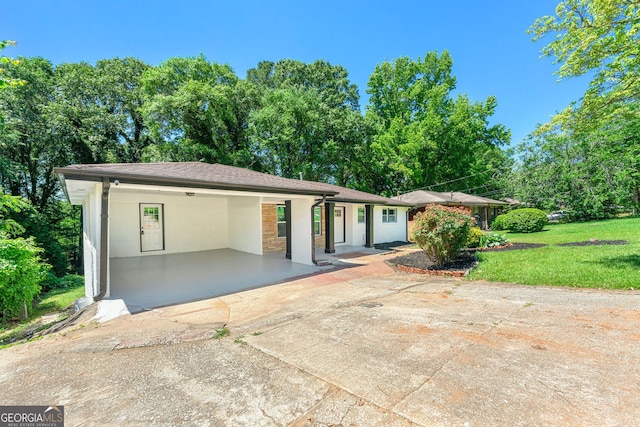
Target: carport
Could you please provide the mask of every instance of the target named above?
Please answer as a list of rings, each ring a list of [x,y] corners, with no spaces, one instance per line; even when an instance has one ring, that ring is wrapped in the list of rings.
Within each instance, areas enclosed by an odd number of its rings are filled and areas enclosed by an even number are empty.
[[[182,302],[198,300],[223,295],[276,283],[292,278],[315,273],[331,267],[322,267],[291,262],[279,254],[257,255],[230,249],[219,249],[215,250],[111,259],[111,299],[122,299],[130,312],[139,310],[135,308],[152,308]]]
[[[339,246],[335,254],[324,254],[322,248],[316,248],[316,255],[321,265],[308,265],[292,262],[278,253],[262,255],[257,255],[230,249],[223,249],[152,256],[113,258],[110,263],[111,295],[108,299],[123,300],[129,312],[215,297],[278,283],[338,267],[342,268],[359,265],[350,260],[353,256],[381,253],[386,251],[360,246],[345,246]]]

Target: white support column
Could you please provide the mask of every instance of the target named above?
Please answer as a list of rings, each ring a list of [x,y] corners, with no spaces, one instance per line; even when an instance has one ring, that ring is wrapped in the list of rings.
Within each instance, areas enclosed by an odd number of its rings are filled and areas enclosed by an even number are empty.
[[[291,199],[291,226],[292,262],[310,265],[313,265],[312,256],[312,216],[311,207],[314,201],[312,198],[304,199]]]

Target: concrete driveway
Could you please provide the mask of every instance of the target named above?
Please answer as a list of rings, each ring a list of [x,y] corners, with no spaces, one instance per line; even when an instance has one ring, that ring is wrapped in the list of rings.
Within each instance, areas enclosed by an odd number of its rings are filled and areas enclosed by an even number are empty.
[[[351,260],[362,265],[246,292],[124,316],[99,325],[86,319],[71,328],[38,341],[0,350],[0,403],[7,404],[65,405],[66,425],[247,425],[254,426],[309,425],[376,426],[440,425],[479,426],[514,425],[640,425],[640,293],[527,287],[393,273],[383,262],[385,256],[375,255]],[[211,336],[226,325],[231,335],[216,339]]]

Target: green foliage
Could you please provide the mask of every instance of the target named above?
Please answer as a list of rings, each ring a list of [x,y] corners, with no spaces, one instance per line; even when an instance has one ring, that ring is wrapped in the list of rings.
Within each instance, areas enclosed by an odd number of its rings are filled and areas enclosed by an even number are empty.
[[[511,211],[504,216],[501,220],[504,224],[504,228],[512,232],[528,233],[541,231],[548,222],[545,212],[535,208],[523,208]]]
[[[612,116],[623,119],[637,117],[637,111],[628,101],[637,100],[640,93],[640,4],[633,0],[564,0],[557,5],[554,16],[545,16],[537,19],[529,30],[535,42],[547,35],[553,35],[553,39],[541,52],[546,56],[555,56],[560,66],[557,73],[561,78],[579,76],[594,70],[594,77],[580,105],[570,107],[556,118],[556,121],[570,123],[575,128],[596,128]]]
[[[456,258],[468,240],[469,232],[473,225],[473,220],[466,209],[435,205],[428,205],[424,212],[418,213],[415,218],[412,230],[412,238],[421,248],[429,259],[438,265],[442,265]]]
[[[576,133],[560,126],[541,131],[531,136],[517,147],[517,153],[520,160],[507,184],[513,196],[540,208],[548,210],[564,209],[573,213],[573,217],[579,219],[600,219],[609,217],[615,213],[618,206],[640,209],[640,119],[606,122],[599,130],[586,133]]]
[[[502,230],[506,230],[508,229],[507,224],[507,214],[501,214],[497,216],[496,216],[492,223],[491,224],[491,229],[494,230],[498,231]]]
[[[497,99],[489,97],[483,102],[473,102],[463,93],[453,99],[452,94],[456,87],[456,78],[451,74],[453,62],[448,52],[444,51],[441,55],[431,52],[416,60],[405,57],[377,65],[370,77],[367,91],[370,95],[367,115],[375,130],[370,145],[369,155],[372,159],[367,174],[370,178],[370,189],[379,193],[395,194],[399,190],[418,188],[455,179],[457,184],[465,188],[486,184],[487,178],[505,165],[506,157],[498,147],[510,141],[510,133],[501,125],[489,126],[489,121],[497,106]],[[461,182],[458,178],[471,175],[476,178]]]
[[[48,292],[54,290],[58,290],[73,289],[84,286],[84,277],[80,275],[72,274],[68,274],[61,277],[57,277],[49,271],[46,276],[41,283],[42,292]]]
[[[152,137],[159,142],[158,146],[146,151],[142,157],[148,161],[202,161],[243,166],[250,166],[253,155],[250,149],[245,135],[246,121],[253,101],[247,98],[246,88],[228,65],[223,65],[208,61],[202,56],[189,58],[171,58],[157,67],[148,69],[142,77],[142,82],[145,98],[142,108],[143,115],[151,130]]]
[[[46,264],[42,263],[39,256],[42,250],[35,245],[33,239],[4,239],[0,238],[0,310],[5,318],[19,315],[25,306],[29,308],[40,291],[40,283],[45,277],[47,268]]]
[[[308,64],[292,60],[284,60],[276,62],[261,62],[258,67],[247,72],[247,82],[253,85],[260,94],[259,107],[252,111],[249,119],[248,136],[254,149],[261,153],[261,165],[266,172],[297,179],[300,172],[305,179],[332,182],[343,186],[349,182],[357,184],[358,168],[363,169],[358,157],[364,146],[366,127],[359,110],[357,87],[349,82],[347,70],[340,66],[335,66],[321,60]]]
[[[0,90],[9,86],[14,86],[21,85],[25,83],[25,81],[18,79],[7,77],[4,73],[4,68],[0,66]],[[0,56],[0,65],[7,64],[18,65],[19,61],[4,56]],[[16,45],[16,42],[11,40],[0,40],[0,52],[7,47]]]
[[[465,245],[466,247],[471,248],[475,248],[480,247],[481,243],[481,239],[484,235],[485,234],[479,227],[475,226],[469,230],[469,233],[467,241]]]
[[[505,234],[495,233],[483,233],[482,237],[481,237],[479,246],[482,248],[491,248],[495,247],[504,246],[510,243]]]

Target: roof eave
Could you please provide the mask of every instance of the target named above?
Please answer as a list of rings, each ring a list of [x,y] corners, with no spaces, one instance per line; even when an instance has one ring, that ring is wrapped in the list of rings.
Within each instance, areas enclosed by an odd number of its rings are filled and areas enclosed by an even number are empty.
[[[148,185],[171,186],[187,188],[194,188],[258,192],[271,193],[278,193],[315,196],[332,196],[338,194],[337,192],[316,190],[301,190],[278,187],[212,182],[175,178],[159,177],[139,174],[121,173],[106,173],[102,171],[97,171],[81,170],[70,168],[55,168],[54,172],[65,179],[70,180],[101,181],[103,177],[107,177],[112,181],[117,180],[123,183]]]

